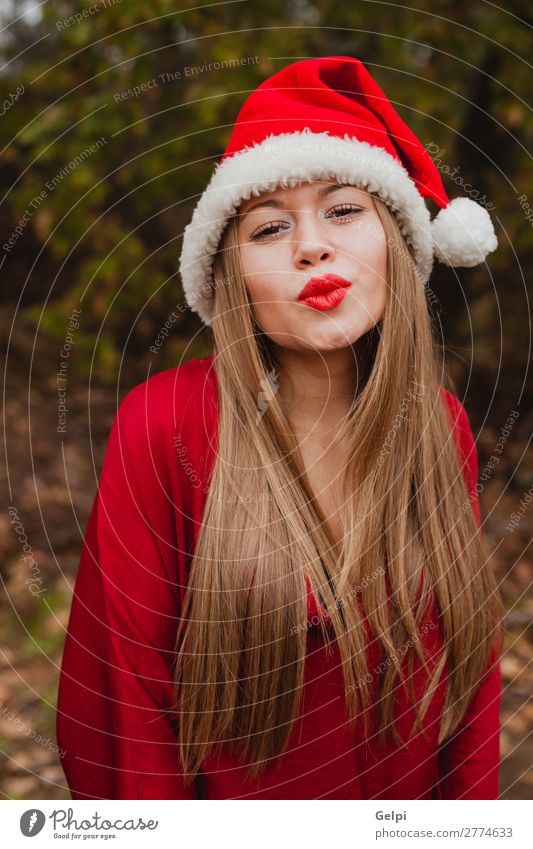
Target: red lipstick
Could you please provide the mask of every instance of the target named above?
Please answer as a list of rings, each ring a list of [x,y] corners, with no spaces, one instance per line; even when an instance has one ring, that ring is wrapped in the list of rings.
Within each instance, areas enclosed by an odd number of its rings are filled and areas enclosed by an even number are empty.
[[[337,306],[342,302],[351,283],[338,275],[332,274],[327,274],[320,277],[314,277],[309,280],[303,288],[298,296],[297,300],[315,309],[322,310],[328,310]]]

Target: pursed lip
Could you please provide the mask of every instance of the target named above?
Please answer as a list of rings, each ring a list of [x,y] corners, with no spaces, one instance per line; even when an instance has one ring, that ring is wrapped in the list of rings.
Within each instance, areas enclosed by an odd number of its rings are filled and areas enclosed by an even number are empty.
[[[349,281],[335,274],[328,274],[318,277],[314,277],[307,281],[307,282],[299,294],[297,300],[302,301],[309,297],[324,294],[337,289],[347,288],[352,285]]]

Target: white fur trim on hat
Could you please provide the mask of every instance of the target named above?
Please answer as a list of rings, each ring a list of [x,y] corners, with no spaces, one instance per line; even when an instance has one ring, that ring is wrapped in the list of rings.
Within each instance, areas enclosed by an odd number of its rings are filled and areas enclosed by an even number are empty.
[[[243,200],[266,191],[271,191],[281,186],[292,187],[300,182],[334,178],[375,193],[390,206],[398,221],[401,231],[412,246],[417,266],[423,283],[429,279],[433,263],[433,247],[429,212],[415,184],[402,164],[381,148],[345,135],[344,139],[324,133],[306,131],[273,135],[252,147],[247,147],[218,164],[194,211],[191,221],[185,229],[180,260],[180,269],[185,297],[190,306],[208,326],[212,320],[212,267],[215,254],[228,219],[238,208]]]
[[[431,224],[434,246],[434,255],[442,263],[452,266],[460,266],[469,267],[477,265],[484,260],[488,253],[495,250],[498,244],[497,239],[491,219],[487,210],[472,199],[464,197],[454,199],[436,215]]]

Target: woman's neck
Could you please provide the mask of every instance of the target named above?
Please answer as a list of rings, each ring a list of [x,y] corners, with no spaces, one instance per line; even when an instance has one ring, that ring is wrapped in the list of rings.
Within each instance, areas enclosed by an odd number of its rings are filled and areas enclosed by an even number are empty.
[[[353,347],[349,346],[332,352],[296,351],[282,349],[277,351],[278,373],[276,378],[283,406],[297,436],[305,436],[312,432],[318,438],[330,435],[334,435],[346,417],[356,395],[358,370]]]

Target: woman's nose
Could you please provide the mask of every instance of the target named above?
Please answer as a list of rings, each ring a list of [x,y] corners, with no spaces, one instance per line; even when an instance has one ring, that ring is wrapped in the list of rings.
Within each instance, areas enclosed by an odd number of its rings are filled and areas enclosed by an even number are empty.
[[[330,260],[334,257],[334,250],[331,244],[327,238],[322,224],[311,213],[302,216],[295,229],[294,236],[294,263],[299,267],[306,267],[310,265],[315,265],[325,261]]]

